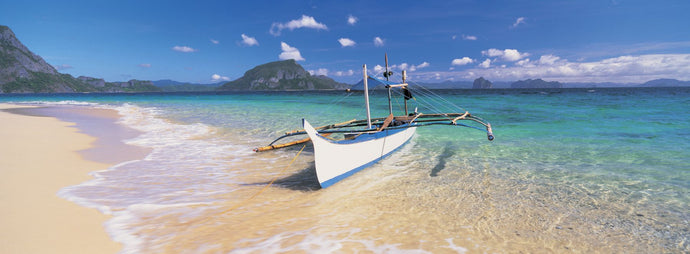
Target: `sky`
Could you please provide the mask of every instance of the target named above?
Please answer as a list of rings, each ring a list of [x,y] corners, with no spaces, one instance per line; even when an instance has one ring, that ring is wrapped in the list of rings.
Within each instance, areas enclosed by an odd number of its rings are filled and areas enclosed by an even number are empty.
[[[234,80],[256,65],[292,58],[314,75],[326,75],[338,81],[353,84],[362,79],[362,65],[367,64],[370,74],[381,75],[384,64],[384,54],[388,53],[389,65],[399,79],[401,70],[407,70],[409,80],[420,82],[470,81],[480,77],[493,81],[511,81],[541,78],[548,81],[641,83],[658,78],[690,79],[690,0],[633,1],[629,0],[529,1],[470,0],[448,1],[378,1],[372,0],[332,1],[167,1],[142,0],[105,1],[1,0],[0,25],[9,26],[21,42],[61,72],[76,76],[88,76],[113,81],[170,79],[183,82],[210,83]]]

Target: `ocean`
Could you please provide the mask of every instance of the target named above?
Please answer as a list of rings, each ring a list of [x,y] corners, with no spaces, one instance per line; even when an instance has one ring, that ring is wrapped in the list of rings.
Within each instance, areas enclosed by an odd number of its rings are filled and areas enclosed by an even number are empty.
[[[114,109],[122,115],[117,123],[139,131],[137,135],[123,142],[152,149],[146,158],[122,162],[105,170],[93,172],[94,180],[63,188],[57,195],[112,216],[105,228],[114,240],[123,243],[122,253],[370,253],[498,253],[511,252],[542,253],[688,253],[690,247],[690,88],[596,88],[588,89],[550,89],[437,90],[433,92],[491,123],[496,138],[491,143],[482,131],[452,126],[418,127],[415,137],[398,151],[370,167],[326,189],[320,189],[314,172],[313,149],[308,145],[291,165],[301,146],[255,154],[252,149],[267,144],[285,132],[300,128],[303,117],[315,126],[365,118],[362,95],[339,92],[268,92],[100,94],[0,94],[0,102],[66,107]],[[384,95],[372,94],[372,116],[386,116],[389,109]],[[411,111],[422,100],[410,100]]]

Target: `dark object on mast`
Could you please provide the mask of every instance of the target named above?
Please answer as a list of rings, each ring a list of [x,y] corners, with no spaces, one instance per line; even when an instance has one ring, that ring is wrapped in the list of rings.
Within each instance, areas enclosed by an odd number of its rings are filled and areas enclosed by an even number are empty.
[[[393,74],[393,72],[388,70],[388,63],[387,52],[385,55],[385,73],[384,71],[383,75],[386,79],[387,82],[389,79]]]
[[[405,100],[409,100],[414,98],[411,92],[405,87],[402,88],[402,89],[404,96]]]

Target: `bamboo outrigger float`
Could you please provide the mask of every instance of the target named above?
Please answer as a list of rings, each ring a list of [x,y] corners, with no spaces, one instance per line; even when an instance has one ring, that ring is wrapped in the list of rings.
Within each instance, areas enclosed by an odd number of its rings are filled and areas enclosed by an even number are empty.
[[[447,125],[467,127],[485,131],[490,142],[494,139],[490,123],[465,111],[461,113],[442,113],[424,114],[416,111],[408,114],[407,101],[413,97],[406,82],[406,72],[402,71],[402,83],[389,82],[388,78],[394,73],[388,71],[386,55],[386,69],[383,75],[386,79],[385,81],[367,75],[366,65],[363,66],[363,79],[365,103],[367,118],[362,120],[354,120],[317,127],[313,127],[303,118],[304,129],[291,131],[277,138],[267,146],[254,149],[254,151],[259,152],[293,146],[311,141],[314,146],[314,152],[317,177],[321,187],[325,188],[371,165],[390,154],[410,140],[415,133],[416,128],[435,125]],[[368,84],[369,79],[385,84],[388,91],[389,115],[381,118],[371,118],[369,103]],[[405,104],[404,115],[397,116],[393,114],[391,99],[393,89],[401,89]],[[308,138],[280,144],[275,143],[286,138],[307,134]],[[484,128],[480,128],[462,123],[461,121],[468,121],[476,123]],[[332,134],[338,134],[339,138],[332,138]]]

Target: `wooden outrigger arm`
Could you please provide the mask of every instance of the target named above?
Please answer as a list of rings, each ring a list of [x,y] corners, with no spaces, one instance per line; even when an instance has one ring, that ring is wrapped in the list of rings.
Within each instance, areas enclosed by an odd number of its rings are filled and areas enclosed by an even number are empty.
[[[283,148],[296,145],[305,143],[311,140],[308,138],[299,140],[295,141],[277,145],[272,145],[256,148],[252,151],[259,152],[261,152],[271,150]],[[321,136],[328,136],[332,133],[326,133]]]

